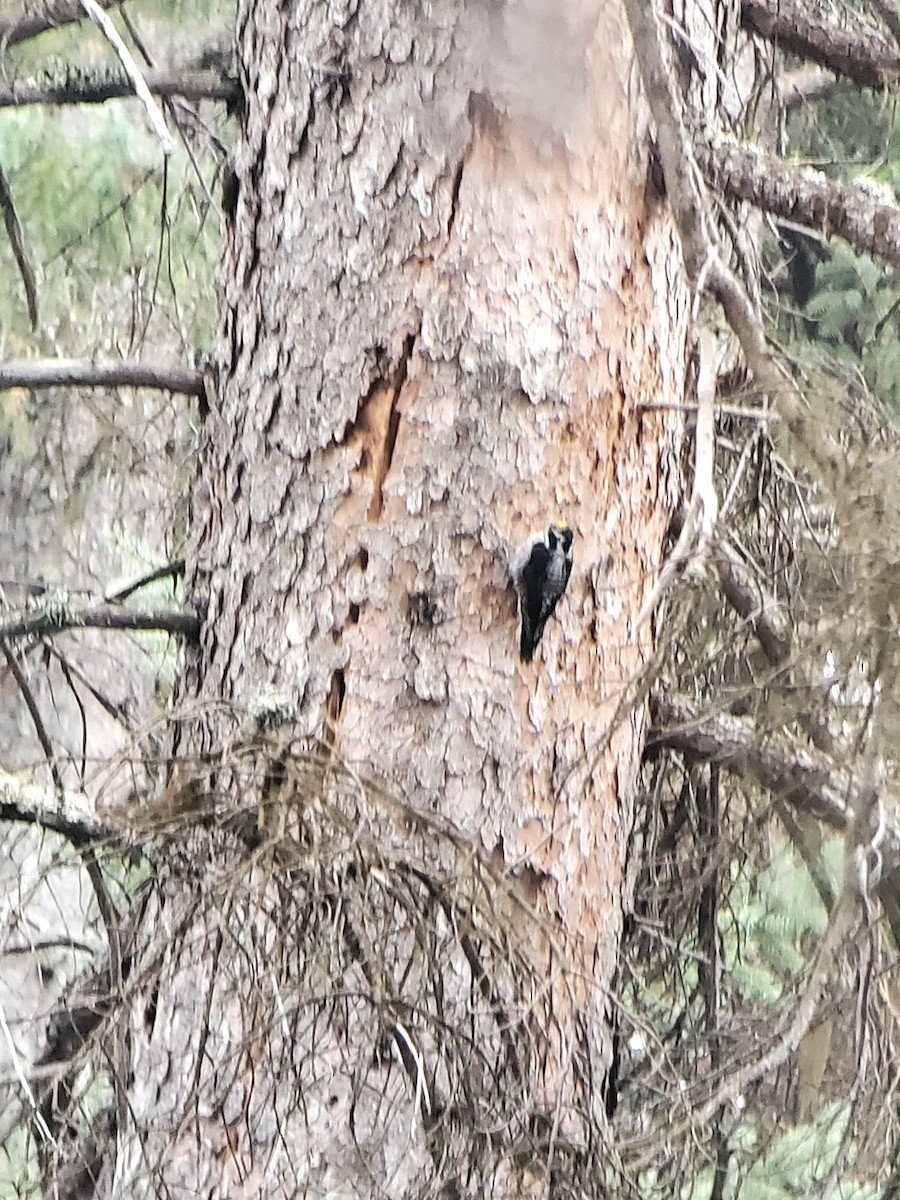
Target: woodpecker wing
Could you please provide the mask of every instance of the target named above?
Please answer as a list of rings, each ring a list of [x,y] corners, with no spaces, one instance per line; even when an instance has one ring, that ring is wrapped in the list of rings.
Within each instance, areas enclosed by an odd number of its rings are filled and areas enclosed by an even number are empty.
[[[552,608],[547,610],[544,588],[551,551],[544,541],[536,541],[521,571],[521,583],[519,589],[519,597],[521,621],[520,651],[523,661],[531,661]]]
[[[553,614],[560,599],[564,593],[571,573],[572,563],[559,544],[548,552],[544,568],[545,576],[543,593],[540,597],[539,611],[535,625],[535,647],[540,640],[547,622]]]

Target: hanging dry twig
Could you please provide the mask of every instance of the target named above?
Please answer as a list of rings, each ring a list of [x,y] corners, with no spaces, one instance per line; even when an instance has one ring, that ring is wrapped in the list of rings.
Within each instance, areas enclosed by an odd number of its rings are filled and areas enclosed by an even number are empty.
[[[126,73],[132,81],[137,95],[143,104],[150,124],[161,144],[165,155],[169,155],[175,149],[175,144],[166,126],[164,118],[151,93],[136,62],[107,14],[96,0],[80,0],[85,11],[99,27],[116,52]]]

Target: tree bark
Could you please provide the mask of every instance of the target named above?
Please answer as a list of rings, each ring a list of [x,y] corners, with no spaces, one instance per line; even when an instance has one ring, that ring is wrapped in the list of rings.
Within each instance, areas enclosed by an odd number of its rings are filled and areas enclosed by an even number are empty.
[[[185,590],[202,619],[199,648],[188,652],[176,737],[180,766],[167,797],[183,831],[183,853],[148,901],[121,1066],[115,1191],[138,1196],[181,1187],[246,1195],[399,1195],[486,1189],[508,1195],[544,1189],[549,1167],[600,1187],[593,1147],[603,1120],[600,1083],[611,1053],[605,1017],[627,893],[624,861],[647,712],[623,703],[652,653],[650,626],[633,627],[656,569],[674,501],[680,414],[643,405],[684,399],[690,306],[668,209],[649,181],[647,111],[638,98],[622,8],[573,1],[500,9],[435,0],[429,20],[398,0],[330,8],[245,1],[238,19],[239,62],[247,104],[234,159],[235,191],[222,268],[218,387],[204,431]],[[532,664],[520,663],[509,551],[557,518],[575,530],[575,571]]]

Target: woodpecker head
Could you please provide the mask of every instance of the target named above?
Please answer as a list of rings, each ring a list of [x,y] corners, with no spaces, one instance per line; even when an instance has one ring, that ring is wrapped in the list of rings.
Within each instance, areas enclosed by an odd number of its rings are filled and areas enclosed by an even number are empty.
[[[573,532],[569,527],[561,523],[554,523],[549,526],[547,533],[547,544],[552,553],[557,547],[561,547],[567,559],[570,555],[573,542]]]

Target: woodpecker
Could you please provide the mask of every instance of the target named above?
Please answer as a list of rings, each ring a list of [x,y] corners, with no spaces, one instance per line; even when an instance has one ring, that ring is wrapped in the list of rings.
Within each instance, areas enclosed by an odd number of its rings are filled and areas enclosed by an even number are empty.
[[[551,524],[546,531],[532,535],[520,549],[511,564],[511,574],[517,594],[521,625],[520,650],[522,661],[531,661],[547,622],[565,591],[571,573],[573,557],[572,552],[573,532],[565,525]]]

